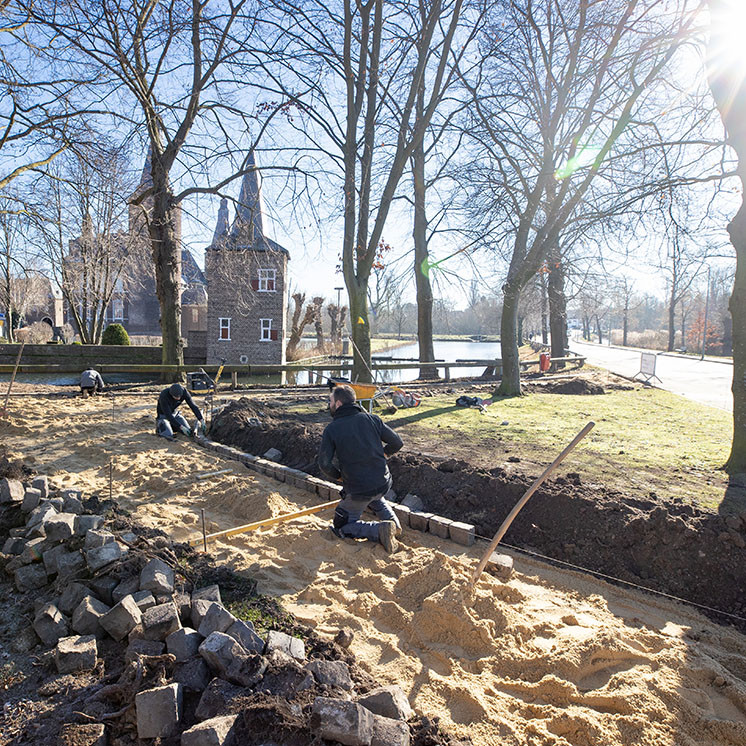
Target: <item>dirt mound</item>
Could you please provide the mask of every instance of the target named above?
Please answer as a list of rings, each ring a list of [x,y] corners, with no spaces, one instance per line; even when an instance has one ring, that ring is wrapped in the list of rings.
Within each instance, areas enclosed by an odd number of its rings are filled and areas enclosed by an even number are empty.
[[[746,513],[740,516],[721,516],[678,501],[637,499],[612,490],[582,484],[578,475],[572,473],[544,484],[513,524],[505,540],[511,544],[624,580],[637,583],[733,614],[746,616]],[[465,461],[441,460],[409,453],[392,457],[389,462],[397,494],[415,493],[422,498],[428,511],[474,524],[479,535],[490,538],[531,483],[532,477],[509,474],[500,467],[488,470],[474,468]],[[211,437],[257,455],[274,446],[286,454],[282,462],[314,474],[319,474],[315,460],[324,424],[299,424],[283,416],[264,419],[259,427],[248,425],[246,412],[253,411],[242,400],[229,405],[214,421]]]
[[[548,393],[572,395],[600,395],[606,393],[604,387],[597,383],[582,377],[574,377],[576,378],[557,380],[549,380],[545,382],[533,382],[525,385],[524,387],[527,392],[534,393]]]

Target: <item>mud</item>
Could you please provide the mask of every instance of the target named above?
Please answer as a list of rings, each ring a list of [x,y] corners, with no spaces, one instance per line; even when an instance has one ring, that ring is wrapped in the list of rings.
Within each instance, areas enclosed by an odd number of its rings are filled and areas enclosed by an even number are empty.
[[[746,616],[746,513],[724,516],[658,495],[645,500],[594,485],[583,484],[577,474],[570,473],[544,484],[511,526],[505,541],[510,544],[617,578],[667,593],[731,614]],[[441,460],[415,453],[391,457],[389,463],[398,495],[414,492],[422,498],[428,511],[474,524],[479,535],[490,538],[531,483],[534,477],[509,474],[500,467],[489,470],[474,468],[465,461]],[[281,408],[244,399],[232,403],[216,417],[210,435],[215,439],[259,456],[272,446],[284,452],[284,463],[318,475],[315,459],[323,428],[329,417],[321,412],[309,422],[299,423],[296,415],[285,414]],[[730,617],[711,613],[720,622],[731,622]]]

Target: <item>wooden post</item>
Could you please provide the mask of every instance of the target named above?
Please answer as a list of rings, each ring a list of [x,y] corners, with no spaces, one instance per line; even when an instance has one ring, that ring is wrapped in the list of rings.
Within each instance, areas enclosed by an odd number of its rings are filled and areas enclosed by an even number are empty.
[[[206,526],[205,517],[205,510],[201,509],[202,538],[203,542],[203,550],[206,554],[207,550]]]
[[[447,364],[444,368],[444,380],[447,382],[451,381],[450,380],[450,368]]]
[[[591,421],[587,424],[531,486],[515,506],[499,528],[473,573],[471,581],[473,587],[476,584],[492,554],[517,515],[537,489],[577,445],[593,428],[595,423]]]
[[[12,389],[25,345],[25,342],[22,342],[15,363],[10,383],[9,384],[5,399],[4,405],[0,413],[1,417],[7,415],[7,407],[10,394]],[[12,319],[8,322],[12,324]]]
[[[237,371],[233,371],[231,374],[231,379],[232,381],[231,386],[232,390],[236,390],[238,385],[237,375]]]
[[[113,502],[113,457],[110,457],[109,466],[109,500]]]

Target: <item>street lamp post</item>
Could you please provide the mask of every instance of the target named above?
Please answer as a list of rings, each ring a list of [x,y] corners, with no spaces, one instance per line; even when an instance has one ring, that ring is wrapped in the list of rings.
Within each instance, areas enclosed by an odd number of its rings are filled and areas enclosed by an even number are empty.
[[[337,307],[339,310],[340,306],[340,295],[341,291],[345,288],[341,287],[335,287],[334,289],[336,290],[337,294]]]

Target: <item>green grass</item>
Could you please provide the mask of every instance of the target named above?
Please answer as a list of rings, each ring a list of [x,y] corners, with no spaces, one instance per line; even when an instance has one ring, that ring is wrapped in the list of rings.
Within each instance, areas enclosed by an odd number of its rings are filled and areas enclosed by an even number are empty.
[[[497,400],[483,413],[454,406],[457,393],[424,397],[420,407],[381,416],[401,434],[407,450],[445,458],[459,458],[484,468],[501,466],[536,477],[591,419],[596,427],[558,469],[559,475],[578,471],[583,483],[619,490],[628,495],[649,497],[651,493],[663,498],[677,498],[709,508],[718,508],[727,487],[727,475],[721,469],[728,455],[732,433],[732,418],[729,413],[694,402],[662,390],[638,388],[631,390],[609,390],[607,394],[578,396],[542,393]],[[300,414],[318,413],[318,404],[292,406]],[[509,457],[520,458],[518,463],[507,462]]]

